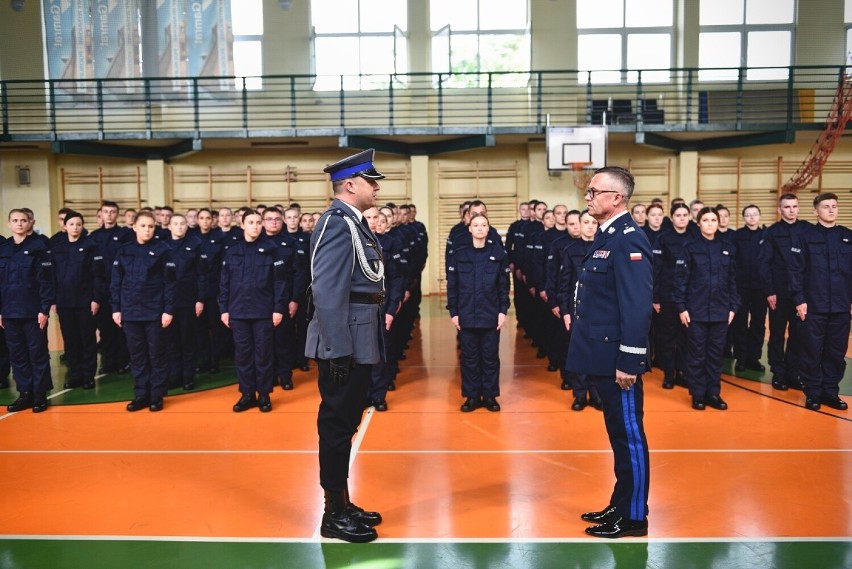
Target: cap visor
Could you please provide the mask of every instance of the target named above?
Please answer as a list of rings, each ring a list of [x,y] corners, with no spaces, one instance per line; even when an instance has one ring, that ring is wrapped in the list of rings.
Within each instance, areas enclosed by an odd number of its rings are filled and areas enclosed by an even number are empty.
[[[373,168],[372,168],[358,174],[360,176],[370,179],[384,179],[385,176]]]

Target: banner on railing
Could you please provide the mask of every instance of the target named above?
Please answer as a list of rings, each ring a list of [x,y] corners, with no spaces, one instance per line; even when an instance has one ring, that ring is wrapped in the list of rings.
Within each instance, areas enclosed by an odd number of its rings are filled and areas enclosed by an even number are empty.
[[[95,78],[130,79],[138,78],[140,74],[139,49],[139,34],[137,0],[125,0],[121,3],[114,0],[93,0],[93,13],[92,46]],[[133,92],[133,82],[105,82],[104,86],[107,91],[124,92]]]
[[[186,77],[187,65],[186,57],[185,27],[184,14],[187,0],[157,0],[157,25],[159,76],[163,77],[178,78]],[[172,89],[179,90],[185,85],[185,81],[177,79],[172,82]]]
[[[189,0],[186,12],[186,37],[188,64],[188,73],[189,77],[221,76],[230,77],[234,76],[233,51],[233,38],[230,7],[230,0]],[[215,92],[233,90],[233,80],[222,79],[214,84],[207,83],[198,85],[204,90]]]
[[[45,35],[49,78],[60,81],[57,88],[70,92],[85,92],[92,85],[83,80],[93,77],[88,39],[91,34],[89,14],[90,14],[90,0],[44,0]]]

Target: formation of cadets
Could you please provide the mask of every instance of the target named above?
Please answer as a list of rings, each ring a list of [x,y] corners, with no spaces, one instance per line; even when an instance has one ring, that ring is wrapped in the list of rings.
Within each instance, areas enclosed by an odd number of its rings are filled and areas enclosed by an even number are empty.
[[[270,412],[272,388],[293,389],[293,370],[310,370],[305,351],[307,322],[306,293],[310,280],[309,241],[318,213],[302,213],[298,204],[218,209],[200,208],[177,214],[171,207],[120,210],[119,204],[105,200],[97,212],[97,229],[88,233],[82,214],[64,207],[57,215],[61,231],[49,238],[34,232],[34,213],[26,208],[12,209],[8,216],[9,237],[0,236],[0,388],[10,388],[10,373],[20,396],[7,408],[11,413],[31,408],[36,413],[48,410],[48,393],[53,389],[47,333],[50,312],[57,313],[65,350],[61,358],[67,370],[64,388],[94,389],[99,374],[131,372],[135,391],[127,411],[161,411],[169,388],[195,389],[197,373],[218,373],[223,359],[233,356],[241,396],[232,409],[237,413],[256,407],[262,412]],[[388,268],[387,337],[388,361],[375,369],[370,402],[379,411],[387,411],[386,392],[395,389],[395,380],[419,313],[422,271],[427,257],[427,233],[413,204],[389,205],[367,213],[383,247]]]
[[[722,203],[712,208],[695,199],[688,204],[676,197],[665,212],[662,200],[632,206],[631,213],[648,238],[654,254],[653,320],[649,341],[653,364],[663,371],[662,388],[671,390],[680,385],[688,389],[693,410],[728,409],[721,395],[721,376],[724,358],[733,359],[735,371],[766,372],[761,362],[768,313],[769,331],[767,354],[774,390],[803,390],[806,409],[817,410],[823,405],[845,411],[848,404],[840,398],[838,386],[843,377],[852,313],[852,230],[837,224],[838,197],[832,193],[821,193],[813,201],[814,224],[799,219],[799,200],[795,194],[783,194],[778,201],[779,220],[767,227],[761,224],[761,210],[754,204],[742,209],[743,227],[730,230],[730,212]],[[519,205],[519,218],[508,227],[504,248],[513,285],[518,326],[551,372],[559,372],[562,390],[573,390],[572,410],[579,411],[590,405],[600,410],[600,401],[592,385],[565,365],[580,264],[592,248],[598,223],[587,213],[533,200]],[[478,231],[470,221],[486,211],[482,201],[464,202],[459,208],[460,223],[450,231],[447,246],[448,307],[452,316],[488,309],[494,319],[506,310],[496,294],[480,281],[488,263],[467,260],[474,270],[460,271],[459,254],[471,248],[470,235]],[[496,348],[488,343],[466,353],[462,342],[462,360],[481,360],[486,363],[477,371],[462,369],[462,412],[481,407],[500,410],[493,398],[500,392],[497,385],[482,393],[470,386],[489,382],[489,365],[498,362]],[[455,305],[454,299],[464,287],[477,289],[487,300],[466,307]],[[488,247],[501,243],[497,232],[487,233]]]

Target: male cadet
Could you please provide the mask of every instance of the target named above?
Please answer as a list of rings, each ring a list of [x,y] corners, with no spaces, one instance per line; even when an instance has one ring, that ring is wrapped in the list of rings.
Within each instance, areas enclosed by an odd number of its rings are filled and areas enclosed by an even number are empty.
[[[767,354],[772,374],[772,387],[779,390],[786,390],[790,387],[801,389],[799,360],[800,348],[802,340],[798,337],[800,330],[796,323],[796,308],[789,287],[789,265],[792,246],[810,224],[803,220],[798,220],[799,205],[797,195],[790,193],[780,196],[778,209],[781,219],[767,228],[760,244],[760,273],[764,280],[764,293],[769,309],[769,337],[767,345]]]
[[[384,358],[380,329],[383,324],[384,274],[380,245],[363,217],[363,212],[374,206],[379,186],[377,180],[385,178],[373,166],[374,149],[369,149],[344,159],[323,169],[330,175],[335,199],[319,219],[311,236],[311,284],[314,312],[308,328],[305,356],[317,359],[318,381],[321,398],[318,416],[320,482],[325,494],[325,508],[320,531],[322,536],[357,543],[369,542],[377,538],[375,527],[382,519],[380,514],[363,510],[350,501],[348,486],[349,464],[352,442],[361,420],[370,387],[372,365]]]
[[[734,336],[734,354],[736,358],[735,372],[749,369],[761,372],[766,370],[760,362],[765,334],[765,325],[767,309],[766,299],[763,293],[762,281],[759,264],[755,262],[759,258],[760,246],[765,231],[760,224],[760,210],[757,205],[749,204],[743,208],[742,213],[745,225],[733,232],[733,241],[735,245],[735,265],[737,273],[737,287],[742,303],[732,324]]]
[[[839,397],[839,384],[843,377],[846,365],[845,360],[850,330],[850,313],[852,309],[852,230],[836,223],[838,213],[837,194],[827,192],[816,196],[813,203],[818,223],[805,229],[791,249],[790,284],[801,330],[800,374],[806,399],[805,407],[811,410],[818,410],[821,404],[840,410],[847,410],[848,404]]]
[[[600,224],[599,233],[582,263],[576,293],[572,335],[567,358],[567,367],[579,373],[585,373],[594,384],[602,401],[605,423],[614,455],[615,487],[607,507],[600,511],[583,514],[582,519],[600,524],[585,529],[589,535],[607,538],[647,535],[648,526],[649,454],[643,423],[643,373],[650,370],[648,355],[648,338],[652,308],[652,273],[651,248],[646,236],[629,215],[627,205],[634,188],[634,180],[629,171],[618,167],[605,167],[595,172],[585,196],[589,212]]]

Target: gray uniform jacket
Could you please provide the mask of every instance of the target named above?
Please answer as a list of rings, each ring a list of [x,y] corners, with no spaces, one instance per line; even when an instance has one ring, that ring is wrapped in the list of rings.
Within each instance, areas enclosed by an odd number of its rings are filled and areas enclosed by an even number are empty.
[[[314,307],[314,315],[308,326],[305,354],[309,358],[328,359],[352,355],[355,363],[374,364],[384,359],[384,347],[380,327],[384,321],[382,303],[370,304],[350,301],[353,293],[376,295],[384,291],[384,278],[374,282],[366,276],[357,257],[350,228],[344,218],[348,217],[353,221],[367,261],[374,272],[381,266],[381,248],[375,235],[359,222],[353,211],[340,200],[335,199],[318,221],[311,237],[312,280],[311,285]]]

